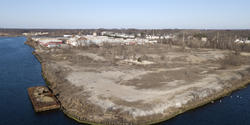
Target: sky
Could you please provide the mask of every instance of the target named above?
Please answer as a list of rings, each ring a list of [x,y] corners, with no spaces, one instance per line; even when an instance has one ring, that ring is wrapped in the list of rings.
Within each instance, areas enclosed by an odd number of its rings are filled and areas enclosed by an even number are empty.
[[[226,29],[250,29],[250,0],[0,0],[0,28],[45,28],[74,29],[107,28],[127,28],[150,29]]]

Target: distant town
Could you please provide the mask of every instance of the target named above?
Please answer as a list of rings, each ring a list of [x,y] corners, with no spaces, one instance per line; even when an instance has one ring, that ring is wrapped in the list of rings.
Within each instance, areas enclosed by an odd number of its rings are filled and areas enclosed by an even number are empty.
[[[68,34],[62,34],[59,36],[51,36],[49,32],[25,32],[21,35],[29,37],[33,40],[39,42],[42,46],[50,48],[55,47],[80,47],[87,46],[93,44],[100,46],[101,46],[105,43],[117,44],[126,45],[141,45],[146,44],[167,43],[176,44],[177,42],[176,41],[188,42],[189,41],[194,41],[202,43],[207,42],[215,41],[219,42],[224,41],[233,42],[237,44],[250,44],[250,37],[237,35],[225,38],[225,33],[220,34],[215,32],[213,33],[216,33],[212,36],[208,34],[200,32],[201,33],[197,32],[193,33],[192,31],[175,32],[167,33],[169,32],[163,33],[154,33],[154,29],[149,33],[138,32],[132,33],[122,33],[122,31],[107,31],[103,30],[105,31],[96,31],[98,32],[93,31],[86,33],[82,34],[81,32]],[[6,33],[1,33],[0,35],[6,35]],[[222,31],[217,31],[220,32]]]
[[[64,47],[71,46],[76,47],[83,46],[87,46],[91,44],[95,44],[99,46],[101,46],[106,42],[114,44],[132,45],[137,44],[144,44],[148,43],[152,44],[157,43],[157,40],[160,39],[174,39],[174,35],[167,35],[160,38],[159,36],[155,36],[147,35],[146,38],[142,38],[141,35],[142,34],[130,35],[122,33],[106,32],[104,31],[99,34],[98,35],[95,31],[92,35],[68,35],[66,34],[62,36],[64,37],[44,37],[38,36],[37,38],[37,34],[41,35],[42,34],[48,34],[47,32],[31,33],[23,33],[23,35],[27,36],[31,36],[32,40],[37,41],[42,45],[49,48],[54,47]]]

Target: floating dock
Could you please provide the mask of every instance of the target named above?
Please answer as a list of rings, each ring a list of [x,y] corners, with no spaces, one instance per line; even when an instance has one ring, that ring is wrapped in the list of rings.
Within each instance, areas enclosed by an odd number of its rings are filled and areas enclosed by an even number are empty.
[[[60,108],[60,104],[53,94],[52,93],[47,87],[43,86],[39,86],[35,87],[32,87],[28,88],[28,92],[29,96],[34,108],[35,112],[39,112],[51,110],[58,109]]]

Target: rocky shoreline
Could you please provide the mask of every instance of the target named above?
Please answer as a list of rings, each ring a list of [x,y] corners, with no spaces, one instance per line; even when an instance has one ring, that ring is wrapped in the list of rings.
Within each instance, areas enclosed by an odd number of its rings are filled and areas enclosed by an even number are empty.
[[[142,123],[145,124],[149,124],[147,125],[154,124],[155,124],[163,122],[175,117],[187,111],[195,109],[208,104],[219,99],[224,97],[227,96],[233,92],[241,89],[246,87],[246,86],[250,84],[250,80],[249,79],[245,81],[241,81],[241,83],[234,87],[227,90],[222,91],[221,93],[217,93],[213,96],[212,97],[201,100],[199,102],[195,103],[195,102],[181,109],[176,109],[176,111],[170,115],[164,118],[159,120],[146,123]],[[98,125],[102,125],[103,124],[92,123],[94,122],[89,122],[82,120],[81,120],[75,116],[71,115],[71,114],[66,112],[66,110],[62,110],[65,114],[65,115],[74,120],[78,122],[78,123],[89,124]],[[108,123],[111,125],[117,123]],[[131,124],[133,124],[132,122]]]
[[[249,68],[244,69],[241,71],[239,71],[239,74],[243,74],[240,79],[232,80],[229,86],[225,85],[220,91],[212,91],[210,95],[203,98],[199,98],[195,100],[190,101],[180,107],[179,106],[170,108],[172,109],[162,114],[158,114],[148,115],[140,117],[134,118],[128,115],[124,114],[120,114],[118,109],[116,115],[115,111],[111,111],[111,116],[107,116],[102,114],[100,107],[92,104],[88,102],[89,93],[84,93],[87,95],[78,95],[72,96],[66,95],[70,93],[75,94],[74,91],[78,91],[78,89],[86,89],[71,84],[68,80],[64,79],[64,76],[68,76],[65,73],[69,72],[67,68],[57,65],[52,61],[46,60],[45,55],[42,54],[45,52],[37,52],[39,49],[39,45],[32,41],[27,41],[26,44],[34,48],[35,50],[33,53],[41,64],[42,68],[42,75],[46,82],[48,86],[53,92],[56,95],[58,95],[58,98],[62,105],[62,109],[65,114],[69,117],[81,123],[93,124],[120,125],[135,125],[139,124],[140,125],[158,123],[167,120],[176,116],[184,112],[204,105],[214,100],[218,99],[227,95],[234,91],[242,88],[249,84],[250,80],[249,81],[250,72]],[[86,115],[82,117],[82,114],[77,112],[71,109],[85,110]],[[81,102],[78,98],[85,100],[85,102]],[[102,119],[103,117],[107,117],[106,119]],[[236,78],[231,78],[234,79]],[[210,90],[209,91],[210,94]]]

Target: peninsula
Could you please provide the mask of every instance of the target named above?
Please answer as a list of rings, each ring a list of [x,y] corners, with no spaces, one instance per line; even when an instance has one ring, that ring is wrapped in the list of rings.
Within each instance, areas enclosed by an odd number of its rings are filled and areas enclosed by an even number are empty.
[[[52,38],[42,37],[29,37],[26,43],[34,48],[34,54],[41,63],[42,67],[42,74],[48,86],[58,98],[61,103],[62,110],[68,116],[82,123],[113,125],[142,125],[155,123],[167,120],[177,115],[186,111],[203,105],[229,94],[233,91],[241,88],[248,84],[250,80],[250,53],[241,51],[241,42],[236,40],[224,44],[223,42],[217,43],[220,40],[214,40],[202,34],[186,36],[171,34],[163,36],[156,36],[148,35],[142,38],[141,34],[131,35],[121,34],[109,32],[102,32],[101,34],[95,33],[92,35],[66,35],[63,37]],[[245,48],[249,45],[245,42]]]

